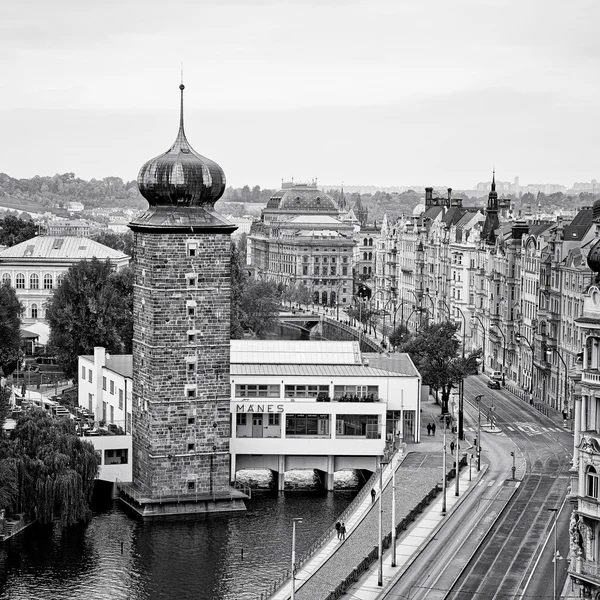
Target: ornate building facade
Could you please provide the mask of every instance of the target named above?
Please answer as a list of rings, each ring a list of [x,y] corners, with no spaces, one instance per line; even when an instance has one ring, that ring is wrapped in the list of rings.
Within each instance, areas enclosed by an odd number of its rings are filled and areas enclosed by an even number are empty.
[[[281,283],[286,287],[304,286],[314,303],[329,306],[350,306],[353,294],[353,254],[356,243],[355,238],[358,228],[351,220],[343,219],[343,213],[333,199],[318,188],[315,183],[288,183],[271,197],[262,213],[261,220],[253,224],[248,239],[248,266],[254,277]]]

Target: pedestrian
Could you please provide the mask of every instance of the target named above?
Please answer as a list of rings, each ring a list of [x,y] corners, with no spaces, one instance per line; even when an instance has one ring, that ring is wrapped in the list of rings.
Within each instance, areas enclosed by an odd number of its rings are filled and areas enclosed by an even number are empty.
[[[376,497],[376,491],[373,487],[371,491],[372,502],[374,502]]]
[[[450,446],[451,453],[455,452],[454,451],[454,447],[455,447],[454,441],[451,441]]]
[[[340,536],[343,542],[344,539],[345,540],[346,529],[345,524],[344,522],[341,523],[340,532]]]
[[[431,435],[432,427],[430,423],[428,423],[427,426],[428,436],[430,436]]]
[[[340,533],[341,525],[339,521],[335,523],[335,527],[337,534],[337,538],[340,539]]]
[[[432,431],[432,435],[436,436],[435,435],[436,427],[435,421],[432,425],[431,429]]]

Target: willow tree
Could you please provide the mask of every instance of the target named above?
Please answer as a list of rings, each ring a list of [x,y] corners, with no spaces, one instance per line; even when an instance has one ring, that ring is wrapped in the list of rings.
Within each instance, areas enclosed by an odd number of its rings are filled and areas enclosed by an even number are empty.
[[[11,512],[24,513],[28,519],[36,519],[42,524],[58,522],[64,525],[71,525],[88,518],[91,513],[89,507],[99,466],[99,459],[92,444],[77,436],[72,420],[51,418],[44,410],[33,410],[21,417],[10,436],[8,445],[4,450],[5,460],[10,460],[15,472],[16,494],[9,508]]]

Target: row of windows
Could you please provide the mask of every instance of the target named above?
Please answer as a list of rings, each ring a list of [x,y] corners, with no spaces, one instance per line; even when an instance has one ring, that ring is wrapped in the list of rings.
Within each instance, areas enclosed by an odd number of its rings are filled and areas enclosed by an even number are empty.
[[[15,276],[15,289],[26,289],[26,276],[22,273],[17,273]],[[44,289],[54,289],[54,278],[52,274],[46,273],[43,277],[42,284]],[[29,289],[40,289],[40,277],[36,274],[31,274],[29,278]],[[12,285],[12,276],[8,273],[4,273],[2,276],[2,284]],[[64,276],[62,274],[57,277],[57,283],[59,286]]]
[[[271,398],[280,398],[280,384],[235,384],[235,398],[252,398],[256,397]],[[377,399],[379,395],[379,387],[376,385],[334,385],[334,399],[338,399],[342,398],[349,399],[357,398],[357,400],[370,398]],[[286,384],[284,387],[285,397],[294,398],[315,398],[321,396],[328,396],[330,390],[329,385]]]

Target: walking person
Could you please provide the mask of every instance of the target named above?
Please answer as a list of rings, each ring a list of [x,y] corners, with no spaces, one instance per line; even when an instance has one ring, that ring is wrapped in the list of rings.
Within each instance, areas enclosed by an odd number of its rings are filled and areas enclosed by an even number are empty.
[[[431,435],[432,427],[430,423],[428,423],[427,426],[428,436],[430,436]]]
[[[345,523],[342,521],[340,528],[340,536],[342,541],[346,540],[345,539],[346,530]]]
[[[435,422],[434,422],[431,427],[432,432],[433,433],[431,434],[435,436],[436,426]]]
[[[454,452],[455,445],[454,441],[451,441],[450,446],[450,450],[453,455]]]
[[[372,502],[375,502],[376,495],[376,491],[373,487],[371,491]]]
[[[335,527],[337,534],[337,538],[340,539],[340,535],[341,525],[339,521],[335,523]]]

